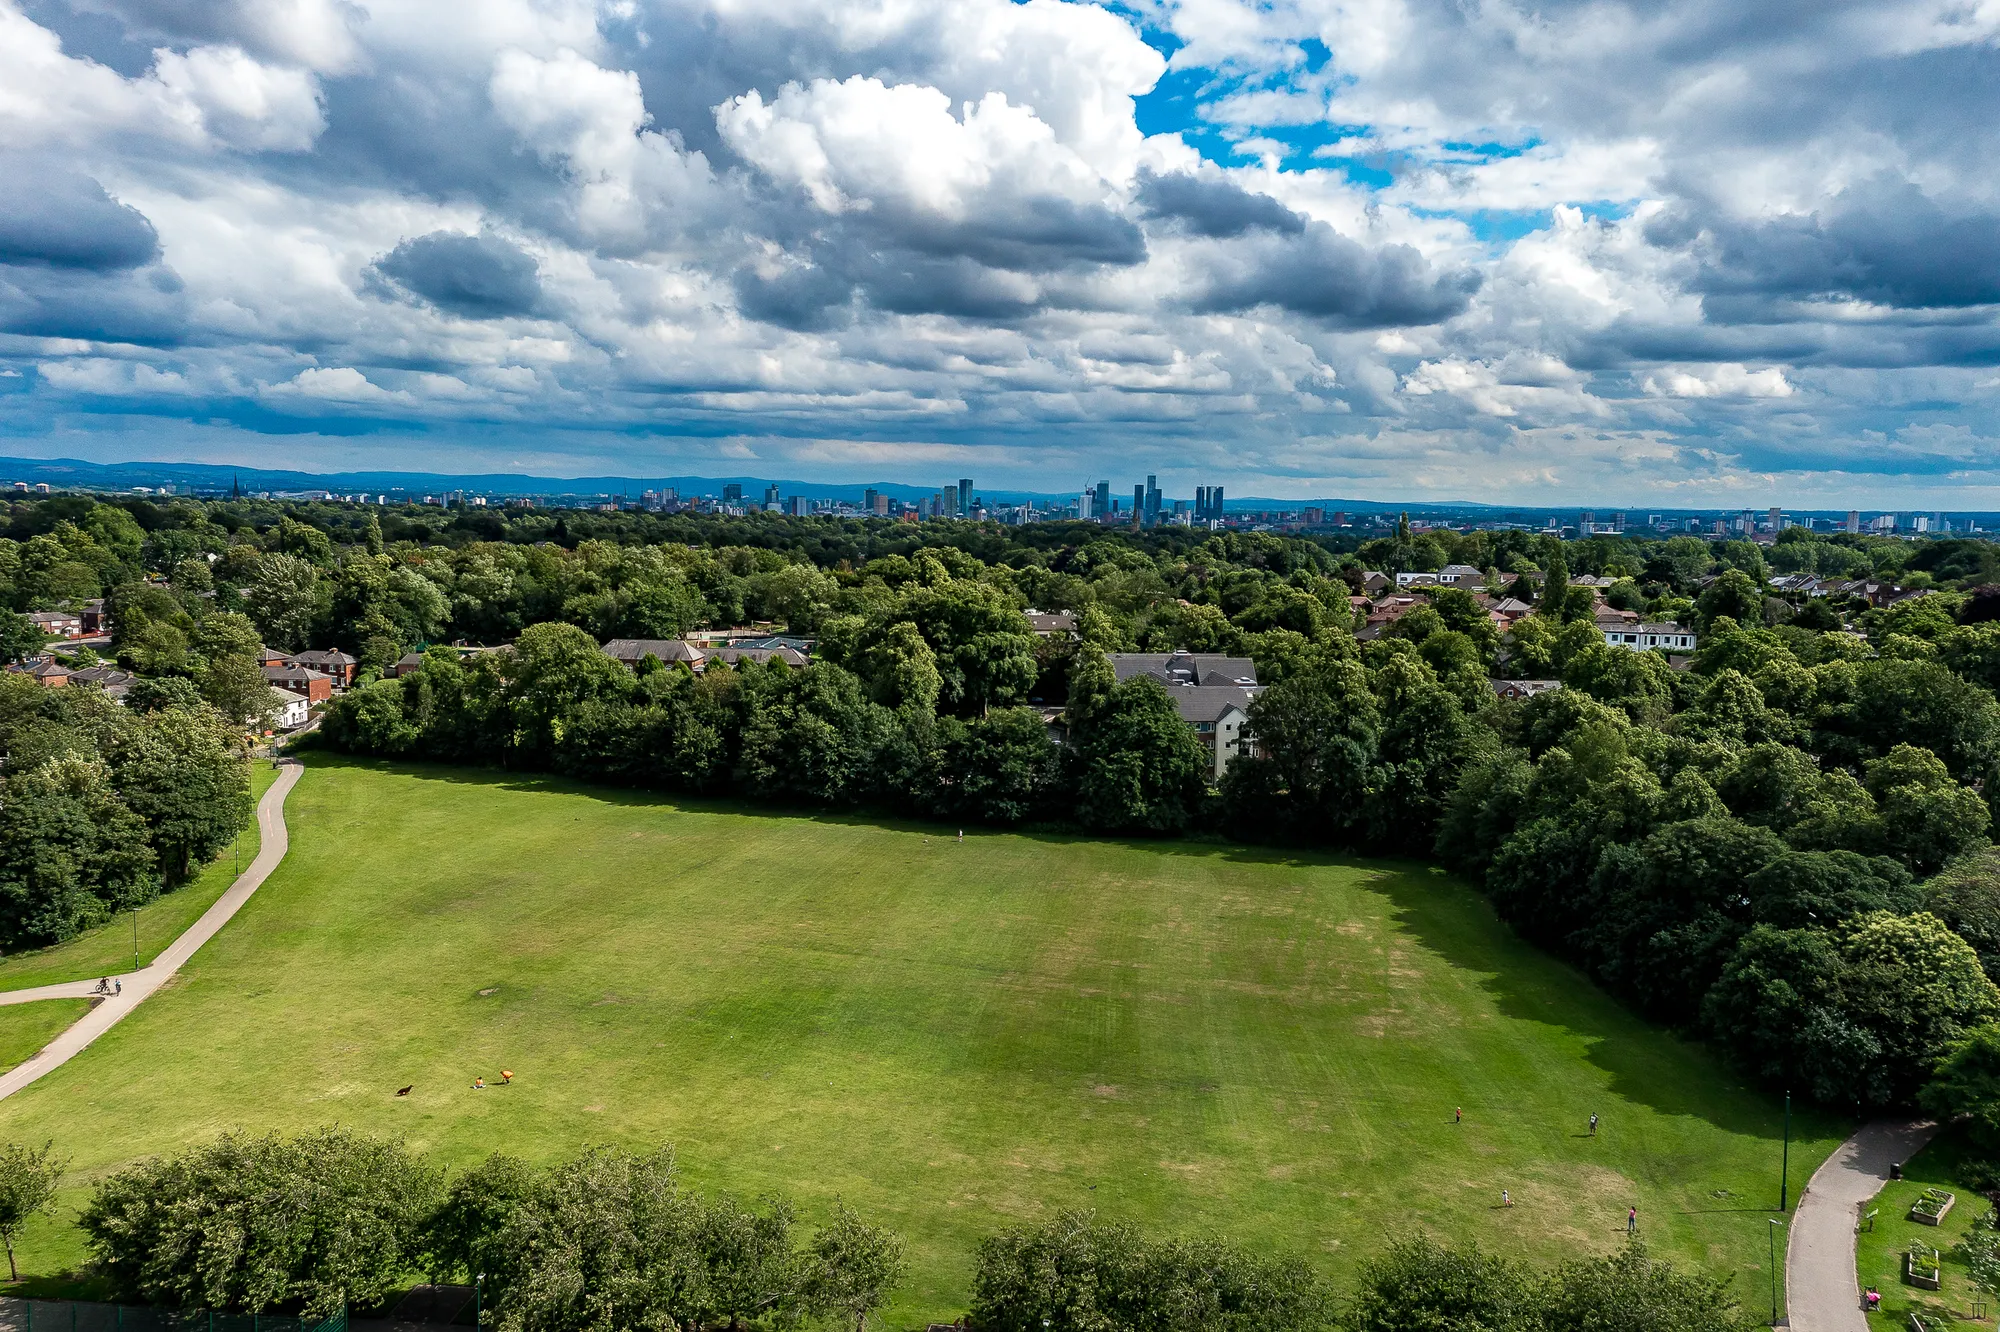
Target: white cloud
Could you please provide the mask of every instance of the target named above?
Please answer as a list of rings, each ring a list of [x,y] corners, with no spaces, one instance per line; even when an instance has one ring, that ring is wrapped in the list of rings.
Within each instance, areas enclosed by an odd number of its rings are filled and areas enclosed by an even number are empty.
[[[1786,398],[1794,395],[1795,389],[1778,366],[1753,371],[1738,363],[1722,363],[1704,369],[1666,369],[1644,377],[1642,387],[1647,394],[1685,398],[1740,397],[1745,398]]]

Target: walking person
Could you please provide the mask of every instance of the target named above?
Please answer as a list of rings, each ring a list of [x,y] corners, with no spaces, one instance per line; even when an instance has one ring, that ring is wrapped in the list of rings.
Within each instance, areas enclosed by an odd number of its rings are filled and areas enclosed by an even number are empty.
[[[1636,1235],[1637,1225],[1637,1220],[1636,1205],[1628,1208],[1627,1229],[1628,1236]]]
[[[1503,1203],[1503,1207],[1510,1208],[1513,1206],[1509,1190],[1503,1189],[1502,1193]]]
[[[1589,1135],[1594,1138],[1597,1134],[1599,1117],[1596,1113],[1592,1113],[1589,1118]]]
[[[1462,1124],[1462,1107],[1455,1107],[1454,1116],[1454,1124]]]
[[[118,995],[122,995],[122,979],[115,979],[113,982],[114,990],[114,994]]]

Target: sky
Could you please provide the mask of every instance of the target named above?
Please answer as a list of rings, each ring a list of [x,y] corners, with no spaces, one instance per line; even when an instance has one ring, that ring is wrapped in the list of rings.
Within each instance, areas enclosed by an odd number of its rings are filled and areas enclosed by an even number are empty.
[[[1158,474],[1169,494],[1220,483],[1236,494],[1519,503],[2000,509],[2000,0],[1119,0],[65,0],[0,0],[0,455],[348,469],[767,476],[1066,490]]]

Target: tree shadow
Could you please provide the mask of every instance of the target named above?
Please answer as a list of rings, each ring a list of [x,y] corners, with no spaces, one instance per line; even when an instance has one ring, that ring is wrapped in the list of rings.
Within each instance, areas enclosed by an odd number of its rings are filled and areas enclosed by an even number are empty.
[[[1475,889],[1439,866],[1406,859],[1369,858],[1307,848],[1251,845],[1220,840],[1118,837],[1051,828],[1000,829],[967,825],[968,839],[1017,838],[1052,846],[1101,845],[1244,866],[1359,870],[1363,886],[1389,902],[1393,922],[1415,942],[1474,980],[1503,1017],[1562,1030],[1583,1038],[1586,1061],[1610,1076],[1610,1092],[1662,1114],[1698,1118],[1726,1132],[1778,1141],[1785,1131],[1782,1100],[1748,1086],[1708,1047],[1649,1022],[1627,1008],[1579,970],[1519,936]],[[832,811],[600,784],[555,774],[360,757],[319,749],[308,756],[308,768],[365,770],[454,785],[488,787],[512,792],[559,793],[624,808],[786,820],[956,839],[958,826],[864,810]],[[1856,1121],[1795,1106],[1791,1136],[1797,1139],[1844,1137]]]

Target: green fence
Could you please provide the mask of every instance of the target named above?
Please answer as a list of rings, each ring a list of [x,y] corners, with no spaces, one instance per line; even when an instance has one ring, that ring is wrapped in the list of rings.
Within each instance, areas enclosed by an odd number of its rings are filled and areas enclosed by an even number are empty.
[[[144,1307],[89,1302],[9,1299],[0,1302],[0,1324],[14,1332],[347,1332],[348,1318],[345,1308],[323,1321],[273,1314],[243,1314],[208,1311],[173,1311]]]

